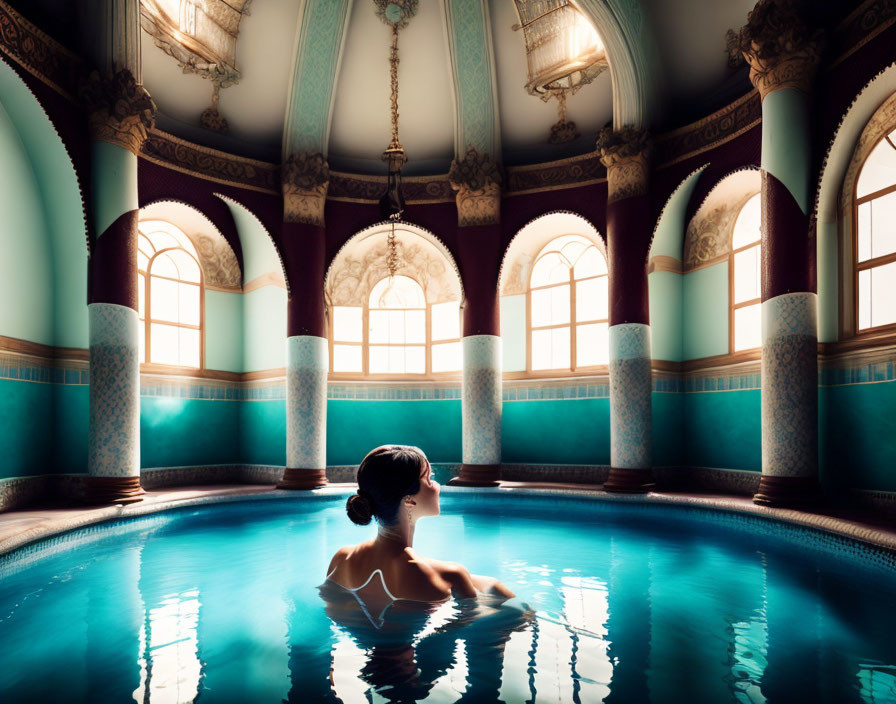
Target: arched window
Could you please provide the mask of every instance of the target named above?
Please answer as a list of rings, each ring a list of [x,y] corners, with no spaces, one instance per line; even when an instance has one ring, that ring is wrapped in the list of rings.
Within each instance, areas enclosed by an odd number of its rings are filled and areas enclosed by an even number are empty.
[[[431,304],[427,303],[423,287],[410,276],[398,275],[383,278],[372,287],[366,306],[333,306],[332,369],[334,373],[381,375],[425,375],[460,371],[461,364],[459,301],[453,301]]]
[[[596,246],[588,239],[579,235],[564,235],[553,240],[540,251],[532,267],[528,292],[530,357],[528,367],[530,371],[564,370],[572,371],[608,363],[608,283],[606,262]]]
[[[202,364],[203,310],[202,273],[195,248],[187,236],[176,226],[162,220],[149,220],[138,223],[138,291],[140,327],[140,361],[156,364],[200,368]]]
[[[743,205],[735,221],[732,233],[729,260],[729,339],[730,353],[761,347],[761,232],[760,228],[761,212],[761,194],[756,194]]]
[[[896,324],[896,129],[882,138],[865,160],[856,184],[854,240],[856,295],[856,333]]]

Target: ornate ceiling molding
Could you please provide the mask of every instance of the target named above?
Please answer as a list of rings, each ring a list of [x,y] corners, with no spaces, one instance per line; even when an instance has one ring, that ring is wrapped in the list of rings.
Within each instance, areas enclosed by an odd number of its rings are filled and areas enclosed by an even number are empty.
[[[148,136],[148,132],[154,125],[156,107],[148,92],[137,82],[129,69],[122,69],[113,74],[102,75],[94,70],[80,88],[79,95],[88,110],[88,128],[92,140],[116,144],[137,155]]]
[[[327,157],[330,122],[339,65],[344,43],[348,15],[354,0],[306,0],[300,19],[283,138],[282,152],[284,160],[294,153],[320,153]]]
[[[647,193],[652,149],[652,139],[646,130],[630,127],[615,130],[608,127],[600,132],[597,142],[597,148],[608,173],[608,203]]]
[[[455,157],[462,160],[468,149],[474,148],[481,154],[489,154],[500,161],[501,155],[500,124],[498,110],[494,57],[488,3],[477,0],[442,0],[445,13],[451,71],[455,94]]]

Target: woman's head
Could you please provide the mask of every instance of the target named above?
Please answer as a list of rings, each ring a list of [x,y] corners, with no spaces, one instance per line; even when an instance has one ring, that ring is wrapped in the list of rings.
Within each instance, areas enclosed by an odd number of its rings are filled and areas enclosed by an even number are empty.
[[[360,525],[367,525],[374,516],[382,525],[391,525],[399,521],[399,512],[404,509],[409,510],[413,520],[426,515],[439,515],[439,485],[432,479],[430,464],[422,451],[417,447],[400,445],[385,445],[372,450],[362,461],[357,474],[358,493],[348,498],[346,508],[350,519]]]

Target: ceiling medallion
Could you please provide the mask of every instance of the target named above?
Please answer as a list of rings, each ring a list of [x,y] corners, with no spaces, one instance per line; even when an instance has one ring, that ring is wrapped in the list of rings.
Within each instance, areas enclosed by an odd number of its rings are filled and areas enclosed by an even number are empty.
[[[406,152],[400,142],[398,124],[399,117],[398,104],[398,66],[399,62],[398,47],[399,30],[404,28],[416,13],[418,6],[418,0],[374,0],[377,16],[391,28],[390,73],[390,99],[391,139],[381,158],[388,166],[387,187],[379,202],[381,219],[399,219],[405,207],[401,186],[401,170],[407,160]]]
[[[568,0],[513,0],[521,23],[513,26],[514,31],[522,29],[526,43],[528,80],[526,91],[547,101],[553,97],[558,99],[558,122],[552,127],[548,142],[556,144],[572,141],[580,136],[574,122],[566,118],[566,98],[591,82],[608,67],[605,48],[597,32],[585,16]]]

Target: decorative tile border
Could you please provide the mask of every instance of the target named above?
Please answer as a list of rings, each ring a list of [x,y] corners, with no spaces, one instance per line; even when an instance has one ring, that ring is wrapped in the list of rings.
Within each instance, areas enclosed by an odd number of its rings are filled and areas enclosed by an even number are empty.
[[[85,385],[89,384],[88,362],[79,360],[50,359],[32,355],[0,350],[0,379],[18,380],[45,383],[76,385]]]

